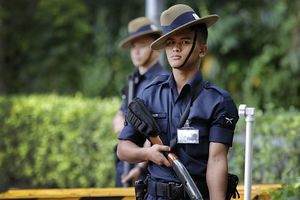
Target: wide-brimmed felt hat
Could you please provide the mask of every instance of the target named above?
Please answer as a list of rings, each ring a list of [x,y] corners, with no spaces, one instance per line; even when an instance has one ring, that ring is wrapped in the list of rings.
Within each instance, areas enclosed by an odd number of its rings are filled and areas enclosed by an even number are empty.
[[[129,37],[120,42],[120,45],[118,45],[122,48],[130,48],[130,44],[133,40],[138,38],[142,36],[150,35],[155,34],[162,35],[162,31],[149,19],[145,17],[139,17],[129,22],[128,27]]]
[[[173,6],[166,10],[162,13],[160,19],[163,35],[151,44],[151,48],[155,50],[161,49],[165,47],[166,40],[172,35],[182,30],[195,25],[200,24],[205,24],[207,28],[208,28],[214,24],[218,19],[218,15],[212,14],[214,15],[210,15],[200,18],[191,7],[188,6],[183,4],[179,4]]]

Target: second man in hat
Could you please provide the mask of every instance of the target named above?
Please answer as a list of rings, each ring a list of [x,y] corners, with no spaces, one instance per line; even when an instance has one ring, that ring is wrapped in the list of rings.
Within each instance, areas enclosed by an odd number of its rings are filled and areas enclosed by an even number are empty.
[[[159,60],[160,50],[153,50],[149,47],[153,41],[160,37],[162,33],[160,29],[149,19],[145,17],[139,17],[129,22],[128,27],[129,37],[125,39],[120,43],[120,47],[125,49],[129,49],[132,62],[137,69],[131,74],[130,74],[128,82],[124,88],[122,92],[122,104],[119,110],[116,114],[113,120],[113,127],[115,132],[119,135],[123,128],[124,127],[125,115],[128,104],[131,99],[140,94],[143,89],[157,76],[164,74],[169,74],[169,72],[162,67],[158,60]],[[122,187],[127,180],[131,179],[130,182],[134,182],[134,181],[140,174],[145,166],[141,165],[136,165],[129,174],[129,176],[124,176],[124,162],[117,159],[116,172],[116,180],[115,187]],[[123,185],[122,182],[122,175],[123,177]]]

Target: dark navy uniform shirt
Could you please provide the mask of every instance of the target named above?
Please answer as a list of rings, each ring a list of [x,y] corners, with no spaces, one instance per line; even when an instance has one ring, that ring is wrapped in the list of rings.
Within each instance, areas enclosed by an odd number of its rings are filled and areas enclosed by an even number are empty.
[[[209,147],[209,142],[213,142],[224,143],[231,147],[232,143],[235,125],[238,119],[238,114],[235,103],[229,93],[213,84],[207,82],[201,92],[192,104],[188,118],[191,127],[199,130],[199,144],[178,144],[174,153],[178,156],[182,163],[184,164],[194,180],[201,179],[205,179]],[[169,141],[177,136],[177,127],[181,117],[196,87],[199,87],[203,79],[200,69],[191,80],[185,84],[180,93],[178,93],[173,75],[157,77],[139,96],[143,101],[156,120],[162,131],[166,136]],[[152,178],[156,181],[163,182],[173,181],[180,182],[171,168],[165,166],[161,166],[149,161],[148,168]],[[135,131],[129,123],[123,130],[119,137],[120,140],[129,140],[140,146],[143,146],[145,139],[143,135]]]
[[[159,64],[161,63],[157,63],[151,67],[142,75],[140,75],[138,69],[129,75],[135,77],[134,81],[135,83],[135,96],[136,96],[140,95],[144,88],[152,81],[153,81],[156,76],[161,75],[167,75],[171,74],[164,68]],[[121,107],[120,108],[123,112],[124,115],[126,112],[126,101],[123,96],[122,98],[123,98]]]

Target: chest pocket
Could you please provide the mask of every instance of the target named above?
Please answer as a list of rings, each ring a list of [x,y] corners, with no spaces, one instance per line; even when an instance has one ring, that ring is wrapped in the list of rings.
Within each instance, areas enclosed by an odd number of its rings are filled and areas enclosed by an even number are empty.
[[[167,113],[162,113],[154,112],[156,113],[152,113],[152,115],[156,121],[160,128],[163,134],[166,134],[168,129],[168,119],[167,115],[168,117]]]
[[[200,158],[205,159],[208,157],[209,143],[209,129],[205,122],[195,119],[189,119],[190,122],[190,126],[194,128],[199,130],[199,144],[185,144],[184,147],[186,153],[195,158]]]

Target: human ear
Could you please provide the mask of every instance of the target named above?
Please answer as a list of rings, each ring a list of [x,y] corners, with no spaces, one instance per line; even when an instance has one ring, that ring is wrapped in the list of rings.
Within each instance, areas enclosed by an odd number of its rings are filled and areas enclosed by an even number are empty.
[[[208,47],[207,45],[201,45],[200,48],[199,57],[201,58],[205,56],[207,51]]]

